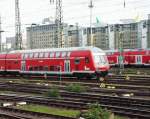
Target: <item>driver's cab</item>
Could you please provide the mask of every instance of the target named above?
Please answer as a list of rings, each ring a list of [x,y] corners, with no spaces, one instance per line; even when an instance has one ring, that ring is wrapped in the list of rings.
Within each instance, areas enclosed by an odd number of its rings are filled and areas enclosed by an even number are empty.
[[[106,70],[107,69],[108,71],[109,67],[109,63],[105,52],[102,50],[98,48],[94,48],[93,52],[94,64],[96,69],[99,70]]]

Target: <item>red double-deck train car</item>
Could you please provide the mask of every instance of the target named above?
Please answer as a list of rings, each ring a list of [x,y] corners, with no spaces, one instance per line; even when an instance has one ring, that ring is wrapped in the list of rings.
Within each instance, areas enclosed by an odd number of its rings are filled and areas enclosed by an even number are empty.
[[[139,49],[141,50],[124,50],[121,54],[123,57],[123,62],[125,66],[143,66],[147,67],[150,66],[150,50],[143,50]],[[119,53],[116,49],[116,51],[106,51],[107,57],[110,65],[115,66],[119,65],[119,61],[120,51]]]
[[[37,50],[39,49],[31,50],[11,51],[7,53],[1,53],[0,56],[0,73],[3,74],[13,74],[17,75],[17,74],[29,76],[38,76],[36,75],[45,76],[59,75],[68,76],[74,76],[79,78],[86,77],[97,77],[97,78],[106,76],[108,72],[109,68],[109,65],[105,52],[98,48],[94,47],[78,47],[74,48],[61,48],[47,49],[43,49]]]

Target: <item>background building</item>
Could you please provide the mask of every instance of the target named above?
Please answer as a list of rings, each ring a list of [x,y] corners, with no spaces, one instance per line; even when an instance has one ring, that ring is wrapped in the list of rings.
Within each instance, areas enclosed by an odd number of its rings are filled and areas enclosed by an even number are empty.
[[[139,33],[138,31],[140,42],[141,40],[141,48],[145,49],[149,47],[147,47],[148,39],[148,33],[147,35],[148,30],[147,27],[148,29],[147,24],[148,21],[147,20],[143,20],[139,22]]]
[[[55,36],[56,34],[56,24],[45,24],[43,25],[34,25],[36,26],[31,25],[30,27],[27,27],[27,47],[28,49],[45,48],[50,48],[57,47],[57,40]],[[79,24],[73,25],[64,24],[63,28],[62,41],[62,47],[77,47],[82,45],[82,28],[77,25]]]
[[[148,20],[142,20],[138,22],[134,22],[136,21],[132,19],[123,19],[125,20],[121,20],[121,22],[117,24],[101,24],[101,26],[96,25],[92,27],[92,32],[90,27],[82,27],[77,24],[76,25],[72,25],[64,24],[63,27],[63,32],[62,36],[63,38],[61,43],[63,47],[69,47],[88,46],[95,46],[100,48],[104,50],[107,50],[112,49],[112,50],[121,48],[120,47],[121,45],[122,49],[129,49],[144,48],[142,49],[150,48],[150,19]],[[33,26],[27,27],[27,48],[29,49],[42,48],[48,48],[57,47],[57,40],[55,36],[56,34],[56,26],[54,23],[50,22],[48,24],[40,25]],[[120,38],[120,35],[122,35],[122,38]]]
[[[84,32],[87,36],[87,46],[95,46],[96,41],[95,43],[96,37],[96,33],[95,35],[96,27],[91,27],[93,28],[87,27]],[[92,31],[91,32],[91,30],[92,30]]]
[[[49,25],[45,24],[47,25],[40,25],[32,26],[31,24],[31,27],[27,27],[27,48],[30,49],[43,48],[47,48],[56,47],[56,45],[57,45],[55,41],[56,41],[55,39],[56,25],[54,24],[47,24]]]
[[[8,49],[10,50],[14,50],[15,48],[15,37],[6,37],[6,44]]]
[[[95,39],[94,46],[98,47],[104,50],[109,49],[109,31],[108,26],[103,26],[105,27],[96,27],[95,30]]]
[[[67,43],[66,41],[66,47],[74,47],[85,46],[83,39],[83,28],[81,27],[77,24],[75,25],[68,25],[67,30],[67,35],[66,39]]]

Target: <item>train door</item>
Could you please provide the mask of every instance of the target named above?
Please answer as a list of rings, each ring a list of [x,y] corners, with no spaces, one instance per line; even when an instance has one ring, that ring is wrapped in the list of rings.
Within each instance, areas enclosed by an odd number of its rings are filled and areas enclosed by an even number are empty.
[[[25,61],[21,61],[21,71],[26,71],[26,61],[24,60]]]
[[[141,55],[137,55],[136,58],[136,64],[142,64],[142,56]]]
[[[65,60],[64,63],[64,71],[66,72],[70,72],[70,60]]]
[[[117,56],[113,59],[117,61],[115,61],[117,66],[118,64],[119,66],[119,56]]]

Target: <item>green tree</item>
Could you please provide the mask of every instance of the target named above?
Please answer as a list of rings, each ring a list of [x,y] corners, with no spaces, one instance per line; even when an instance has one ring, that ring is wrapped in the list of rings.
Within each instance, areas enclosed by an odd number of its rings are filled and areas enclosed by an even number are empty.
[[[94,104],[89,105],[89,110],[84,114],[83,115],[84,118],[87,119],[109,119],[109,118],[111,114],[111,112],[105,109],[102,109],[98,103]]]

